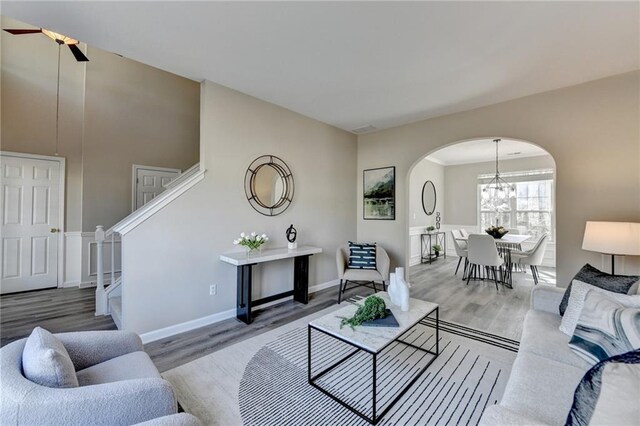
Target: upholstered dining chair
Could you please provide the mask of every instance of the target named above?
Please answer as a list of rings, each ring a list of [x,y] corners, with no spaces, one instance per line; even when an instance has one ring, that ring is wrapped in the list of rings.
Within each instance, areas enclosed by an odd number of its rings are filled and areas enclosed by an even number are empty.
[[[453,239],[458,240],[458,244],[461,248],[466,250],[467,246],[467,242],[468,234],[465,236],[462,229],[458,229],[458,230],[455,229],[451,231]]]
[[[542,264],[548,240],[548,234],[546,233],[541,236],[532,249],[522,252],[512,252],[511,254],[512,262],[524,266],[529,265],[533,276],[534,284],[537,285],[539,281],[538,267]]]
[[[484,270],[492,273],[496,288],[498,291],[498,270],[500,273],[500,281],[503,281],[505,276],[503,268],[504,261],[499,254],[493,237],[489,235],[475,234],[471,234],[468,238],[468,253],[469,269],[467,273],[467,286],[471,278],[477,272]]]
[[[462,228],[459,231],[463,238],[467,239],[469,236],[470,235],[467,230],[466,230]]]
[[[464,259],[463,275],[463,279],[466,279],[466,274],[468,262],[467,256],[468,258],[467,243],[463,239],[463,237],[459,230],[452,230],[451,233],[456,254],[459,258],[456,269],[454,275],[457,275],[458,270],[462,260]]]
[[[357,286],[365,286],[371,288],[377,293],[376,281],[382,283],[382,290],[386,292],[386,283],[389,277],[390,260],[388,255],[384,248],[376,243],[376,269],[371,269],[349,268],[349,260],[350,250],[349,245],[345,245],[338,248],[336,252],[336,258],[339,281],[339,287],[338,302],[340,305],[342,296],[347,288],[347,284],[351,283]]]

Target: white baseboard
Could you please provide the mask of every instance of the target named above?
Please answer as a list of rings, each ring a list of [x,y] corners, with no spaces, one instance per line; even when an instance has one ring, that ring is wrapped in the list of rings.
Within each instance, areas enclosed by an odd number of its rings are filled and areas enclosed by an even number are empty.
[[[221,312],[189,321],[174,325],[144,333],[140,335],[143,344],[149,343],[161,339],[209,325],[228,319],[236,317],[236,309],[231,309],[226,311]]]
[[[336,279],[331,281],[319,284],[312,286],[309,287],[309,293],[314,293],[331,287],[339,285],[339,281],[340,280]]]
[[[83,288],[96,287],[98,284],[94,281],[68,281],[63,283],[62,288],[68,288],[72,287]],[[105,278],[104,283],[105,287],[106,286],[110,285],[110,278]]]
[[[192,320],[141,334],[140,336],[144,344],[189,331],[228,319],[235,318],[236,314],[236,308]],[[308,287],[310,293],[312,293],[335,286],[339,284],[338,279]],[[253,311],[258,310],[292,299],[291,297],[270,302],[255,308]]]

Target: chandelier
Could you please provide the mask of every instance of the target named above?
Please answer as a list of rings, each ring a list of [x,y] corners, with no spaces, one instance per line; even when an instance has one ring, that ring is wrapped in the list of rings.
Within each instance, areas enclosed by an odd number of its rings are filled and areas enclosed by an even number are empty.
[[[492,200],[496,210],[499,210],[498,206],[503,205],[507,198],[513,198],[516,194],[515,185],[510,184],[500,177],[498,162],[499,156],[499,143],[502,139],[495,139],[492,141],[496,144],[495,167],[495,176],[482,188],[482,196],[484,200]]]

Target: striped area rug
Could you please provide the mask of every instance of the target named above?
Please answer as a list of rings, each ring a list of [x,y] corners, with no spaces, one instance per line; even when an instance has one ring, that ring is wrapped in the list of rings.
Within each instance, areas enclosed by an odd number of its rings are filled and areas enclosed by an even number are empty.
[[[440,354],[419,379],[380,421],[379,425],[476,425],[485,407],[498,402],[502,396],[518,346],[518,342],[456,324],[440,321]],[[238,402],[243,425],[367,425],[367,422],[307,383],[307,326],[298,326],[263,346],[248,362],[239,385]],[[377,405],[378,415],[387,406],[401,388],[433,357],[403,344],[397,343],[388,347],[378,356]],[[370,416],[372,410],[371,397],[372,386],[371,355],[362,351],[321,378],[318,383]],[[313,333],[312,361],[314,374],[350,352],[354,348],[321,333]],[[403,340],[432,350],[435,345],[434,320],[426,320],[403,336]]]

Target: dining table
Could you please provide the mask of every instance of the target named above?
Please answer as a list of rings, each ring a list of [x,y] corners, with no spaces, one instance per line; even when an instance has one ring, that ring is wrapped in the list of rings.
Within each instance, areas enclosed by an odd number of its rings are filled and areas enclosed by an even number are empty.
[[[498,251],[503,258],[505,263],[506,276],[504,278],[504,283],[512,287],[512,273],[515,265],[512,262],[511,257],[511,253],[513,250],[522,251],[522,244],[532,238],[532,235],[520,234],[506,234],[501,238],[493,237]],[[468,244],[468,237],[457,238],[458,241],[463,241]]]

